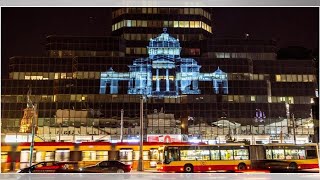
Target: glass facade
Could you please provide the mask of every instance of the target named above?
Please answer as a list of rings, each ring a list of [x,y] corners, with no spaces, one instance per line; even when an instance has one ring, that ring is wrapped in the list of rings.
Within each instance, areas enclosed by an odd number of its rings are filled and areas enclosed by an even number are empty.
[[[113,37],[85,37],[53,36],[47,37],[47,57],[11,57],[9,69],[9,79],[2,79],[1,93],[1,133],[18,133],[27,101],[27,92],[32,88],[31,100],[38,105],[37,135],[45,140],[55,139],[59,136],[104,136],[109,135],[116,138],[120,135],[121,108],[124,110],[124,126],[123,131],[125,138],[136,137],[139,133],[140,95],[146,96],[144,103],[145,134],[182,134],[204,139],[225,141],[236,138],[245,139],[257,135],[272,141],[280,141],[281,136],[286,142],[292,142],[293,130],[295,130],[298,140],[313,134],[314,128],[311,113],[316,87],[316,79],[312,60],[276,60],[275,42],[244,39],[214,39],[210,37],[211,33],[202,29],[197,29],[204,39],[182,41],[173,35],[195,34],[194,28],[177,28],[168,26],[165,32],[160,28],[126,26],[113,31]],[[211,14],[201,8],[121,8],[114,10],[114,22],[121,22],[124,15],[132,13],[132,17],[143,14],[160,14],[159,19],[166,20],[165,16],[180,21],[180,14],[193,17],[193,21],[204,21],[210,24]],[[139,40],[126,40],[120,37],[138,33],[152,36]],[[83,155],[88,158],[109,159],[104,153],[93,154],[89,151]],[[127,49],[145,47],[145,56],[128,53]],[[247,155],[243,150],[232,151],[234,158]],[[69,156],[68,152],[63,151],[59,152],[59,161]],[[123,151],[122,156],[135,157],[135,152]],[[192,55],[185,52],[195,48],[200,50]],[[228,158],[227,154],[232,152],[225,150],[223,157]],[[163,12],[178,9],[169,15]],[[208,158],[205,150],[202,158]],[[47,155],[39,155],[39,158],[47,158]],[[285,151],[281,154],[273,152],[286,157]]]

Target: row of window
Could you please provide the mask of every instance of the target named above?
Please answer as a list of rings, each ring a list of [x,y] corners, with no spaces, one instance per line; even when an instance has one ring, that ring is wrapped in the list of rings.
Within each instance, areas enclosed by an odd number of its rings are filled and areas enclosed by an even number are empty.
[[[173,54],[180,54],[179,49],[176,50],[178,51],[173,51],[173,49],[168,48],[166,49],[149,49],[148,55],[149,54],[166,54],[164,55]],[[147,48],[141,47],[136,47],[134,48],[126,48],[126,54],[129,54],[134,55],[132,54],[139,55],[146,55],[147,53]],[[183,54],[186,55],[195,56],[199,56],[200,54],[200,49],[198,48],[183,48],[182,51]],[[163,52],[159,52],[162,50],[163,50]]]
[[[88,72],[78,71],[74,73],[52,72],[10,72],[10,79],[21,80],[42,80],[65,79],[101,79],[101,72]],[[282,75],[277,74],[275,77],[277,82],[315,82],[316,80],[315,76],[310,74],[280,74]],[[227,73],[228,80],[270,80],[270,74],[262,74],[240,73]],[[135,54],[139,53],[141,54],[146,53],[146,48],[126,48],[126,54]],[[194,48],[186,48],[185,52],[191,55],[200,55],[200,49]]]
[[[189,15],[200,15],[205,17],[210,20],[211,20],[211,14],[201,8],[137,8],[133,7],[135,8],[121,8],[116,10],[112,12],[112,18],[114,18],[120,16],[124,14],[129,14],[127,13],[134,14],[165,14],[163,15],[172,14],[177,14],[184,15],[182,14]]]
[[[284,139],[288,139],[287,134],[293,135],[293,131],[287,132],[288,126],[284,123],[278,123],[278,126],[264,126],[252,127],[242,126],[238,128],[234,129],[234,127],[230,125],[223,128],[221,127],[214,127],[192,126],[188,127],[188,134],[200,135],[204,137],[213,137],[217,135],[278,135],[279,140],[281,133],[284,137]],[[57,138],[57,135],[61,135],[62,140],[73,141],[72,136],[95,135],[113,135],[117,136],[121,134],[121,128],[100,127],[98,128],[90,126],[81,126],[81,128],[76,127],[72,126],[67,127],[63,127],[62,130],[58,127],[39,126],[37,132],[37,136],[47,141],[54,140]],[[181,130],[180,127],[162,127],[148,127],[146,131],[147,134],[181,134]],[[314,134],[314,124],[309,124],[296,127],[295,132],[298,135],[310,135]],[[123,134],[125,138],[135,135],[139,135],[139,125],[134,128],[123,128]],[[16,124],[16,127],[7,127],[8,123],[3,123],[2,128],[2,133],[10,133],[19,131],[19,123]],[[297,123],[301,123],[303,121],[297,121]],[[67,140],[63,138],[68,137]]]
[[[123,20],[119,22],[112,25],[112,31],[118,30],[119,29],[123,27],[149,27],[147,28],[153,27],[160,28],[164,27],[183,28],[201,28],[207,31],[208,32],[212,33],[212,27],[209,25],[201,21],[169,21],[145,20]]]
[[[249,96],[243,95],[222,95],[222,102],[249,103],[277,103],[300,104],[310,104],[314,103],[313,99],[307,96],[294,96],[296,97],[288,96],[272,96],[268,98],[267,96],[261,96],[253,95]],[[31,98],[37,102],[105,102],[107,98],[102,98],[106,95],[99,95],[77,94],[69,94],[65,95],[32,95]],[[197,103],[207,103],[215,100],[211,98],[206,96],[206,101],[203,96],[197,97],[193,100],[184,96],[178,98],[163,97],[163,103],[173,103],[171,104],[187,102],[192,103],[192,102]],[[1,95],[1,103],[26,103],[26,95]],[[110,95],[108,102],[133,102],[138,103],[140,98],[134,97],[130,97],[130,95],[123,95],[123,98],[112,98]],[[151,99],[149,103],[152,103]]]
[[[123,57],[125,56],[123,52],[113,51],[89,51],[71,50],[50,50],[49,53],[49,57],[60,57],[58,58],[67,57],[72,57],[76,56],[81,57],[86,57],[91,56],[89,57],[96,56],[104,56],[102,57],[108,56],[119,57]]]
[[[276,58],[276,53],[268,52],[251,52],[249,51],[245,52],[245,50],[241,52],[232,52],[233,51],[238,51],[235,47],[234,49],[230,49],[231,52],[213,52],[212,53],[212,49],[206,50],[209,52],[205,54],[206,57],[215,58],[227,58],[225,59],[234,58],[245,58],[255,60],[275,60]],[[215,50],[213,51],[218,51],[216,50]]]
[[[289,74],[280,74],[282,75],[277,74],[276,77],[276,81],[279,82],[315,82],[316,80],[314,75],[305,75]]]
[[[157,34],[126,34],[126,33],[121,36],[126,40],[136,40],[149,41],[150,39],[155,37],[159,35]],[[173,37],[180,40],[181,41],[195,41],[202,40],[203,38],[203,34],[169,34]]]

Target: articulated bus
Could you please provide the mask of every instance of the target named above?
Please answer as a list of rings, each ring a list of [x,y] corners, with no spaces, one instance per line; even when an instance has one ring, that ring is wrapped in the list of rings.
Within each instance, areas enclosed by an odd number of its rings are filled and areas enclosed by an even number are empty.
[[[319,159],[317,145],[313,144],[296,145],[290,144],[277,144],[255,145],[233,144],[203,145],[193,144],[195,145],[169,145],[160,147],[160,152],[163,151],[163,162],[157,166],[157,170],[163,172],[184,172],[188,173],[195,172],[201,172],[221,170],[224,171],[238,171],[250,169],[258,169],[257,165],[261,164],[265,165],[271,163],[273,167],[262,167],[267,170],[270,168],[281,168],[291,170],[293,171],[301,169],[306,169],[319,168]]]

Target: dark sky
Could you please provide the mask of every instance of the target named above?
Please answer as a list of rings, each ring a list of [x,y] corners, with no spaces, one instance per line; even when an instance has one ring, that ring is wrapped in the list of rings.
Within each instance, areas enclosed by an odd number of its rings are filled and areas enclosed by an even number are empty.
[[[36,8],[24,7],[2,7],[1,14],[2,28],[1,41],[2,39],[1,64],[2,78],[7,78],[8,58],[14,56],[35,56],[44,55],[45,36],[53,34],[60,35],[87,35],[98,36],[109,35],[111,30],[111,8],[71,8],[67,7],[63,8],[48,8],[40,7]],[[243,36],[244,33],[249,33],[251,38],[260,39],[270,39],[274,38],[278,40],[279,48],[289,46],[302,46],[311,49],[318,49],[319,35],[319,8],[315,7],[293,8],[294,7],[255,8],[235,7],[233,8],[214,8],[213,18],[214,24],[213,31],[215,35],[219,37],[226,36]]]

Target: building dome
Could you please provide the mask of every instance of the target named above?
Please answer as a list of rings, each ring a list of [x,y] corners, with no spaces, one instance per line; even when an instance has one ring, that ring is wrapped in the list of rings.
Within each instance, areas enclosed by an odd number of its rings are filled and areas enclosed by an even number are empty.
[[[153,39],[150,39],[149,46],[147,47],[149,56],[152,60],[154,57],[155,56],[159,55],[162,56],[167,56],[175,58],[180,57],[180,55],[181,49],[179,40],[171,36],[166,32],[167,30],[168,29],[164,28],[163,29],[164,32],[157,37]]]

